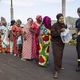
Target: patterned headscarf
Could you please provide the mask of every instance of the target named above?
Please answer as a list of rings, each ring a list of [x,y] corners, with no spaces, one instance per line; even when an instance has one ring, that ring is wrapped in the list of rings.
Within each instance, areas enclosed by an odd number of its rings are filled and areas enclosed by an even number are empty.
[[[36,20],[41,19],[42,19],[42,16],[41,15],[37,15],[36,18]]]
[[[47,16],[46,15],[43,19],[43,23],[42,23],[47,29],[51,29],[51,18]]]
[[[41,15],[37,15],[36,17],[36,21],[39,23],[43,22],[42,21],[42,16]]]

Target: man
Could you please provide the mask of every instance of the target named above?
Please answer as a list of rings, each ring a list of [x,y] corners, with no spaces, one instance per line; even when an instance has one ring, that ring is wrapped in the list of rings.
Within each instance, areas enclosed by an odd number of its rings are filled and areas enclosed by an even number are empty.
[[[79,17],[76,22],[76,26],[77,34],[77,42],[76,47],[78,59],[77,58],[78,65],[76,69],[77,72],[80,71],[80,6],[77,10],[77,13]]]

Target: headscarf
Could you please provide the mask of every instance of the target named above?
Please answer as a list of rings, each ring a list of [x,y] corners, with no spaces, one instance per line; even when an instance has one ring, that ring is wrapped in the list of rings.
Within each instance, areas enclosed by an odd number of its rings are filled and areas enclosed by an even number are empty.
[[[3,17],[1,17],[1,21],[2,25],[6,26],[7,24],[6,19]]]
[[[20,27],[20,26],[22,23],[22,22],[19,18],[16,22],[16,25]]]
[[[41,19],[42,19],[42,16],[41,15],[37,15],[36,18],[36,20]]]
[[[59,20],[60,17],[64,15],[61,13],[60,13],[56,15],[56,19]]]
[[[65,16],[61,13],[60,13],[56,15],[56,17],[58,25],[63,27],[63,25],[66,29],[67,28],[67,24],[66,26],[64,22],[62,23],[59,21],[60,17],[64,17]]]
[[[42,21],[42,16],[41,15],[37,15],[36,17],[36,21],[39,23],[43,22]]]
[[[46,15],[43,19],[43,23],[42,23],[47,29],[51,29],[51,18],[47,16]]]
[[[11,26],[14,25],[16,21],[15,20],[11,20],[10,24]]]
[[[19,24],[22,24],[22,22],[19,18],[16,22]]]

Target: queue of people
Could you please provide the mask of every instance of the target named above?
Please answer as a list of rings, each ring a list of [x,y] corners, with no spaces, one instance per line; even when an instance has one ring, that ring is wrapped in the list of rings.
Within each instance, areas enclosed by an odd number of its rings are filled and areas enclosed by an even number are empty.
[[[1,41],[1,45],[0,43],[1,49],[1,53],[6,53],[6,52],[15,55],[13,56],[18,56],[22,59],[21,60],[25,61],[28,60],[32,60],[34,59],[37,63],[38,65],[43,66],[47,66],[49,53],[49,48],[51,40],[51,18],[47,16],[46,15],[43,19],[42,16],[38,15],[37,17],[36,15],[36,21],[32,21],[34,20],[32,18],[28,18],[27,21],[27,23],[23,26],[21,26],[22,22],[22,21],[18,19],[17,21],[13,20],[11,21],[9,29],[7,26],[7,23],[5,19],[5,18],[2,17],[0,24],[0,30],[1,36],[0,34]],[[8,46],[9,50],[6,50]],[[2,46],[5,44],[7,46]],[[4,51],[2,50],[5,49]]]
[[[54,78],[58,78],[58,75],[61,69],[62,70],[64,69],[62,65],[63,52],[64,50],[65,44],[62,40],[61,37],[61,33],[64,32],[67,27],[67,26],[64,21],[64,17],[62,13],[60,13],[56,15],[56,20],[57,18],[56,24],[55,22],[52,26],[51,23],[51,18],[48,16],[46,16],[42,18],[41,14],[36,17],[36,21],[35,22],[32,18],[28,18],[27,21],[27,22],[24,26],[20,25],[22,24],[22,21],[18,19],[17,21],[13,20],[11,21],[9,29],[7,26],[7,23],[5,19],[6,18],[1,17],[0,26],[0,51],[1,53],[5,53],[14,54],[12,55],[17,56],[21,58],[21,60],[25,61],[27,60],[32,61],[30,60],[35,60],[39,66],[43,66],[44,67],[48,65],[49,63],[49,51],[50,49],[49,48],[51,43],[53,54],[54,64],[54,71],[53,69],[54,74],[53,76]],[[80,71],[80,18],[77,21],[76,20],[77,35],[78,33],[77,41],[77,45],[76,47],[78,55],[78,66],[76,70],[76,71]],[[79,7],[77,11],[79,16],[80,17],[80,13],[80,9]]]

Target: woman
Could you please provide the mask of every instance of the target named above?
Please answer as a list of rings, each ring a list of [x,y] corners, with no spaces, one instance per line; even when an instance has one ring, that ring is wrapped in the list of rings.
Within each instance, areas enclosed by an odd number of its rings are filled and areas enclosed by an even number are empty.
[[[32,58],[32,34],[30,30],[31,26],[32,26],[33,20],[32,18],[28,18],[27,20],[27,24],[26,25],[23,29],[23,45],[22,56],[21,60],[25,61],[26,60],[31,60]]]
[[[2,46],[2,50],[3,54],[4,52],[8,52],[9,53],[10,52],[9,48],[9,44],[8,33],[7,23],[4,17],[1,17],[1,24],[0,31],[2,35],[1,36]]]
[[[51,23],[51,19],[47,16],[46,15],[43,19],[43,22],[39,29],[40,30],[39,37],[39,65],[42,66],[46,66],[48,63],[49,52],[49,48],[51,36],[50,35]]]
[[[18,31],[17,35],[18,33],[17,44],[17,53],[20,58],[22,57],[21,53],[22,55],[22,41],[23,43],[22,38],[22,30],[21,26],[22,22],[19,18],[16,22],[16,26],[18,27]]]
[[[13,37],[12,30],[12,26],[14,26],[16,22],[14,21],[16,20],[11,20],[9,29],[8,36],[10,40],[10,54],[13,54]]]
[[[0,23],[0,54],[2,51],[2,42],[1,37],[2,33],[1,29],[2,25],[1,20]]]
[[[17,56],[17,42],[18,34],[17,34],[19,31],[18,27],[16,26],[16,22],[12,27],[11,29],[12,33],[12,37],[13,45],[13,52],[14,56]]]
[[[52,46],[54,58],[54,71],[55,75],[54,73],[54,78],[58,78],[58,73],[61,69],[65,69],[63,68],[62,67],[62,60],[63,54],[64,44],[61,39],[61,35],[60,37],[61,32],[63,32],[65,30],[66,26],[64,23],[64,19],[63,14],[59,13],[61,14],[57,14],[56,19],[57,17],[57,22],[52,25],[51,30],[52,42]]]
[[[37,61],[38,61],[39,55],[39,48],[38,50],[39,43],[38,39],[39,33],[39,26],[41,25],[42,21],[42,16],[38,15],[36,18],[36,22],[33,23],[31,29],[33,35],[32,39],[33,37],[32,44],[32,51],[33,55],[32,53],[34,59]]]

